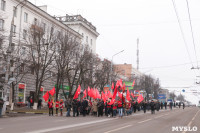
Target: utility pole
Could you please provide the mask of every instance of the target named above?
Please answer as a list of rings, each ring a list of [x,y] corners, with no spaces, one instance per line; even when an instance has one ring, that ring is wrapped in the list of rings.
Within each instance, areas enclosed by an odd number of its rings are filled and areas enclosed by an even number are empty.
[[[137,38],[137,70],[139,70],[139,38]]]

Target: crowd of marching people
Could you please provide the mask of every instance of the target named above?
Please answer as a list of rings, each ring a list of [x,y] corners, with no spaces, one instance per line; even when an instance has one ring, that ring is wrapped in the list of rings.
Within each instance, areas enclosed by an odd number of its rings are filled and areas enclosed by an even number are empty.
[[[170,102],[167,106],[167,102],[161,102],[152,100],[150,101],[143,101],[140,103],[137,102],[137,100],[126,101],[120,100],[115,100],[113,104],[111,97],[108,101],[107,99],[105,103],[102,99],[95,99],[92,101],[88,99],[85,98],[80,100],[75,99],[71,100],[69,99],[64,102],[62,98],[59,102],[58,100],[54,102],[50,99],[48,103],[49,111],[49,116],[53,115],[53,110],[55,106],[56,112],[56,116],[58,116],[58,112],[62,117],[63,115],[63,110],[65,106],[67,112],[65,117],[69,117],[71,116],[76,117],[80,115],[84,116],[89,115],[91,115],[99,117],[101,116],[114,117],[118,116],[122,118],[122,116],[127,115],[127,116],[133,114],[131,113],[136,113],[136,111],[141,111],[141,110],[145,113],[150,110],[152,114],[155,114],[155,111],[163,110],[164,109],[166,110],[169,105],[170,110],[171,108],[178,106],[180,109],[181,103],[178,104],[178,105],[172,102]],[[183,102],[183,110],[185,106]]]

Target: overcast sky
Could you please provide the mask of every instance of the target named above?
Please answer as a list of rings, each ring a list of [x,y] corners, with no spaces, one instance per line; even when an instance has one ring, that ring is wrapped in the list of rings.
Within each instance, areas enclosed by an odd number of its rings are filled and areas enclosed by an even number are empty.
[[[136,68],[136,41],[138,37],[140,41],[139,46],[140,51],[139,56],[140,62],[139,66],[141,72],[152,75],[156,78],[160,79],[162,87],[180,87],[178,88],[168,88],[172,91],[175,90],[178,94],[183,88],[181,87],[192,87],[190,88],[185,88],[186,92],[184,93],[187,99],[191,100],[192,96],[191,90],[196,90],[200,91],[200,87],[196,86],[195,83],[200,81],[196,76],[200,76],[200,70],[191,70],[192,66],[197,67],[197,60],[200,60],[200,7],[200,0],[188,0],[194,37],[194,45],[193,42],[186,0],[175,0],[177,10],[183,30],[186,42],[184,43],[174,9],[172,0],[97,0],[29,0],[37,5],[48,5],[48,14],[59,16],[64,16],[65,14],[74,15],[80,14],[93,24],[97,29],[100,34],[97,40],[97,53],[103,58],[111,59],[114,54],[122,50],[126,50],[124,52],[114,57],[114,63],[119,64],[128,63],[126,64],[131,64]],[[192,100],[197,103],[198,98]],[[196,51],[196,57],[195,54],[195,49]]]

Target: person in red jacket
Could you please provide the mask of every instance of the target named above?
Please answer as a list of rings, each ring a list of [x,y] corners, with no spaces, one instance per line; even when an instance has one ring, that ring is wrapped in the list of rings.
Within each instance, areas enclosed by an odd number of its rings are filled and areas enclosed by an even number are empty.
[[[58,100],[56,102],[55,108],[56,106],[56,117],[58,114],[59,104],[60,104]]]
[[[48,105],[49,111],[49,116],[52,115],[53,117],[53,104],[52,100],[49,99]]]
[[[63,115],[62,111],[63,113],[63,109],[64,103],[62,98],[60,101],[60,112],[62,117]]]
[[[120,117],[122,118],[123,114],[123,110],[122,101],[120,99],[117,103],[118,107],[117,105],[119,116]]]

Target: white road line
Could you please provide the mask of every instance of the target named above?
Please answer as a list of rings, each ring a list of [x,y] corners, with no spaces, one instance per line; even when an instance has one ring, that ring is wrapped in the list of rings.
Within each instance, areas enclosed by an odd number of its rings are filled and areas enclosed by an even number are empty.
[[[0,128],[1,131],[3,128]]]
[[[61,120],[56,120],[53,122],[60,122],[68,120],[69,119],[65,119]]]
[[[118,130],[122,130],[120,129],[126,128],[131,126],[133,125],[128,125],[123,127],[122,127],[112,130],[105,132],[103,133],[108,133],[117,131]]]
[[[161,115],[154,118],[159,118],[164,116],[165,115]]]
[[[148,119],[143,121],[137,122],[139,123],[143,123],[151,120],[152,119]]]
[[[190,127],[193,121],[196,117],[200,110],[198,110],[194,117],[192,119],[188,124],[187,127]],[[182,133],[186,133],[184,130]]]
[[[53,131],[64,129],[77,127],[82,126],[93,124],[103,122],[112,120],[117,119],[115,118],[113,119],[105,119],[96,121],[92,121],[83,123],[76,124],[63,126],[58,127],[50,128],[39,130],[27,132],[25,133],[43,133]]]

